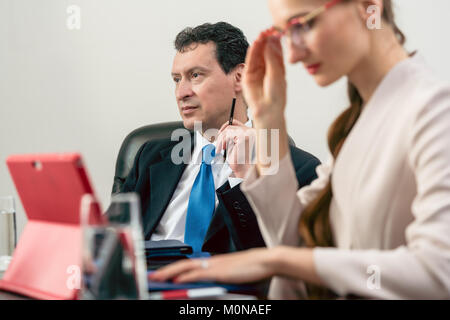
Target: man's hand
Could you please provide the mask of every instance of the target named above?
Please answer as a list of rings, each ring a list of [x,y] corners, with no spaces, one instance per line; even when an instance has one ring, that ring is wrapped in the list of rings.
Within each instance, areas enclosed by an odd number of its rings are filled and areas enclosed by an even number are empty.
[[[223,150],[227,150],[227,158],[226,160],[232,170],[235,177],[243,179],[248,171],[254,164],[253,157],[253,153],[256,137],[256,132],[254,128],[250,128],[246,126],[238,120],[233,120],[232,126],[227,122],[220,128],[217,140],[217,148],[216,153],[220,153]]]

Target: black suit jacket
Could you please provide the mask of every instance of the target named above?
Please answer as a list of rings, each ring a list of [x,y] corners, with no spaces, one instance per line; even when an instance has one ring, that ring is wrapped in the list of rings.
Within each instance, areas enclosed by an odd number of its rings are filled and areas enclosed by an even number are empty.
[[[145,239],[149,240],[163,215],[171,199],[187,164],[174,164],[171,159],[172,148],[180,141],[172,141],[168,139],[149,141],[143,145],[136,154],[134,164],[120,192],[135,192],[139,194],[141,202],[141,208],[143,216],[143,224]],[[227,182],[216,190],[219,203],[214,213],[202,247],[203,251],[214,253],[224,253],[265,246],[253,210],[238,185],[233,188]],[[316,178],[315,168],[320,162],[316,157],[298,148],[290,146],[290,150],[298,181],[300,187],[307,185]],[[193,149],[193,140],[191,132],[191,154]]]

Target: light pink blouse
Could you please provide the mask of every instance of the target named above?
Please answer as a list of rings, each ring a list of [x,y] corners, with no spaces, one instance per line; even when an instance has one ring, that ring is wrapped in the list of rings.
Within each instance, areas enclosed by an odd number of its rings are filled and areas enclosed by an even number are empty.
[[[241,187],[248,198],[256,214],[261,231],[268,246],[286,245],[297,246],[302,245],[298,232],[298,221],[303,209],[331,179],[332,183],[333,197],[330,209],[330,217],[336,248],[314,248],[314,258],[317,272],[326,285],[340,295],[354,294],[366,297],[392,299],[450,299],[450,86],[436,79],[433,74],[425,65],[422,58],[417,55],[399,63],[387,74],[364,109],[353,129],[347,138],[337,159],[332,159],[316,168],[319,177],[310,185],[299,190],[290,155],[281,160],[277,175],[257,177],[256,170],[250,172]],[[269,298],[301,298],[305,293],[303,283],[274,277]]]

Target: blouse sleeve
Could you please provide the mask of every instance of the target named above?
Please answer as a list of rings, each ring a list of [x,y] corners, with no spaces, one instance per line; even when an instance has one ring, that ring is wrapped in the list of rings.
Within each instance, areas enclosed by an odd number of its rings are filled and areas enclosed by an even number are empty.
[[[289,153],[279,162],[278,173],[271,175],[258,176],[256,169],[252,168],[241,185],[241,189],[246,196],[255,213],[264,240],[265,240],[267,247],[273,247],[279,245],[285,245],[298,246],[300,243],[300,237],[298,231],[298,224],[300,215],[304,207],[306,207],[328,183],[332,166],[332,160],[329,161],[316,167],[317,177],[311,184],[298,190],[298,183],[290,154]]]

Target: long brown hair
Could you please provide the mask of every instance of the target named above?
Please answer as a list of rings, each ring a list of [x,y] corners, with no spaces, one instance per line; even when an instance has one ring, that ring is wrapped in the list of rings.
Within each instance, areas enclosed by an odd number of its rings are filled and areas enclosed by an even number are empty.
[[[319,194],[316,199],[309,204],[302,212],[299,223],[299,231],[305,246],[312,248],[317,246],[322,247],[334,247],[333,236],[330,223],[329,210],[331,201],[333,194],[330,180],[325,188]],[[340,114],[330,127],[328,133],[328,145],[334,160],[338,156],[342,146],[358,119],[361,113],[363,105],[363,101],[357,89],[352,83],[348,82],[348,94],[350,102],[350,106],[345,111]],[[384,0],[383,20],[391,26],[400,44],[404,44],[406,39],[404,35],[395,23],[393,9],[391,0]],[[331,292],[324,288],[308,285],[308,294],[310,298],[330,298],[335,296]]]

